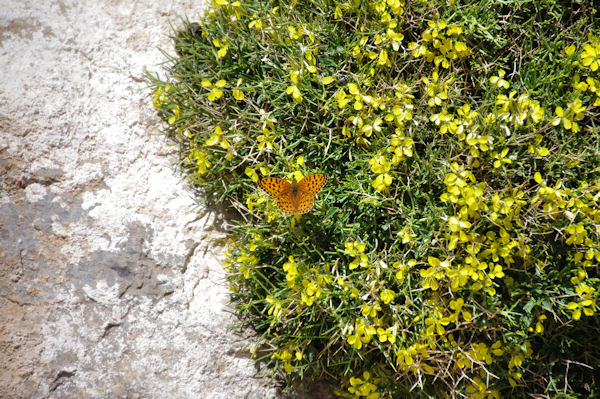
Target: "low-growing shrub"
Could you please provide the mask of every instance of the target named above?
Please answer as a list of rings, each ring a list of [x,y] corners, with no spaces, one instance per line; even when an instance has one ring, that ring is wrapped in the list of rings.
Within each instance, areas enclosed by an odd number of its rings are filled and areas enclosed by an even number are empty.
[[[172,35],[177,54],[168,57],[168,77],[148,76],[154,92],[154,106],[166,122],[166,133],[180,145],[181,165],[208,205],[225,203],[237,212],[224,264],[237,312],[259,334],[254,355],[290,383],[326,379],[341,398],[466,397],[470,398],[597,397],[600,354],[600,325],[597,313],[600,254],[600,35],[593,3],[542,1],[360,1],[293,0],[289,1],[214,0],[199,23],[186,23]],[[309,213],[288,216],[257,184],[265,175],[297,180],[317,172],[329,177]]]

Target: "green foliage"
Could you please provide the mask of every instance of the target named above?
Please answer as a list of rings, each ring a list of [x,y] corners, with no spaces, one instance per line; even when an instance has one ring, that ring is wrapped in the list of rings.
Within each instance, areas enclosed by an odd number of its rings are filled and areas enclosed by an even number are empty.
[[[238,211],[224,265],[238,312],[259,334],[256,357],[278,371],[288,382],[327,379],[341,397],[467,397],[471,398],[592,397],[599,395],[600,327],[596,304],[600,283],[600,36],[594,8],[586,2],[524,1],[427,2],[294,0],[286,2],[215,0],[200,23],[187,24],[173,35],[176,55],[168,58],[169,77],[147,76],[155,92],[153,105],[167,122],[166,133],[179,144],[183,168],[209,205],[224,203]],[[262,175],[299,179],[315,172],[330,177],[310,214],[285,216],[256,183]]]

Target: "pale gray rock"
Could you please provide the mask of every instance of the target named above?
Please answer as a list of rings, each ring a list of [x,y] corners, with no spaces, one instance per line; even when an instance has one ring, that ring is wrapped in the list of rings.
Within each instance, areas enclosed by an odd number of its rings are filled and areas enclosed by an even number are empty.
[[[224,236],[222,223],[211,213],[197,207],[187,184],[177,169],[176,151],[160,134],[160,123],[151,106],[151,97],[142,78],[144,68],[156,71],[164,58],[157,48],[170,49],[169,26],[180,23],[183,16],[198,17],[204,6],[200,0],[155,0],[105,1],[84,0],[28,1],[0,0],[0,398],[277,398],[276,380],[259,376],[248,351],[251,340],[229,327],[237,320],[231,315],[219,257],[223,250],[212,239]]]

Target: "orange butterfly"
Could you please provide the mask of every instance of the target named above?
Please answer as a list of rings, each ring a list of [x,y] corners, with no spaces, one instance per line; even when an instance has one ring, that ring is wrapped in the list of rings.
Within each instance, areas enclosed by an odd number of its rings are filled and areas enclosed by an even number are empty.
[[[259,186],[270,195],[276,198],[278,206],[284,213],[295,214],[293,213],[302,214],[309,212],[312,208],[314,204],[314,197],[321,189],[325,184],[327,180],[327,176],[323,174],[313,174],[302,178],[299,182],[294,178],[291,183],[283,179],[276,177],[267,177],[263,178],[258,181]]]

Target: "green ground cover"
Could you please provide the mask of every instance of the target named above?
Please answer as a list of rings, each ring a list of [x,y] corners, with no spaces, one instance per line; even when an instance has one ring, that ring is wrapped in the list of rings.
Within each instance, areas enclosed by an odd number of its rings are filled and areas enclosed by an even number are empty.
[[[600,324],[597,312],[600,252],[600,30],[593,2],[519,1],[239,1],[215,0],[198,23],[185,23],[172,34],[177,54],[167,56],[167,77],[147,76],[154,93],[154,106],[166,122],[165,133],[179,145],[183,169],[207,205],[223,204],[234,212],[225,265],[234,302],[241,319],[259,333],[254,357],[282,377],[290,389],[318,378],[328,380],[338,396],[362,398],[468,398],[595,397],[599,396]],[[262,177],[276,176],[292,181],[317,172],[329,177],[309,214],[287,216],[257,184]]]

